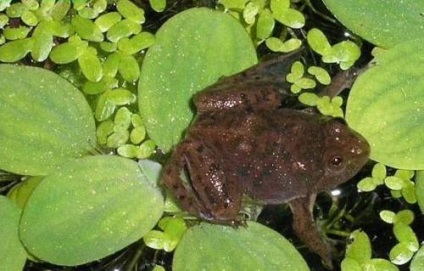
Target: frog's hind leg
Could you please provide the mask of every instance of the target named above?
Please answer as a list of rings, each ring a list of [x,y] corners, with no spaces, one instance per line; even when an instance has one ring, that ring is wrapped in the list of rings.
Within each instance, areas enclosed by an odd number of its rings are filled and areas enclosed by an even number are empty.
[[[295,199],[289,202],[289,204],[293,214],[293,228],[297,235],[309,248],[312,251],[320,256],[322,260],[324,265],[329,269],[333,269],[333,265],[332,260],[335,253],[334,249],[325,241],[325,237],[323,235],[320,231],[314,219],[313,215],[312,210],[316,195],[311,195],[309,196]]]
[[[189,212],[204,219],[214,222],[231,224],[235,222],[237,214],[241,207],[241,197],[234,181],[229,174],[225,174],[224,165],[220,156],[204,145],[201,140],[186,140],[180,144],[172,155],[164,171],[164,183],[167,188],[174,192],[182,207]],[[182,180],[180,174],[184,169],[188,176],[187,184]]]
[[[186,159],[184,154],[186,149],[190,148],[191,143],[186,141],[185,141],[176,148],[167,162],[164,168],[162,178],[162,184],[174,195],[180,206],[184,210],[188,212],[193,215],[199,216],[206,215],[206,211],[195,196],[195,195],[190,185],[188,184],[182,179],[181,174],[185,168]]]

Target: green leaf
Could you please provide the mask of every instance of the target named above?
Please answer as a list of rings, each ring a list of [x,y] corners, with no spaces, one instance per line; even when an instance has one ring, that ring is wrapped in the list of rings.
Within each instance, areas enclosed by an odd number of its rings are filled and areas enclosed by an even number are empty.
[[[413,204],[417,202],[416,196],[415,193],[415,187],[414,183],[410,181],[406,181],[402,189],[402,196],[404,197],[405,201],[411,204]]]
[[[130,134],[130,139],[133,144],[137,144],[141,143],[142,140],[144,140],[146,134],[145,127],[143,126],[138,126],[133,129],[132,130]]]
[[[96,82],[100,81],[102,79],[103,73],[102,65],[98,57],[97,56],[97,52],[95,48],[93,47],[87,47],[84,51],[79,57],[78,59],[78,63],[81,69],[81,70],[84,75],[89,81]]]
[[[73,8],[78,11],[82,9],[86,6],[87,6],[87,5],[90,0],[79,0],[77,1],[73,1]]]
[[[39,7],[39,2],[35,0],[23,0],[22,2],[26,7],[27,9],[32,10],[37,10]]]
[[[95,127],[91,109],[81,92],[63,78],[53,73],[43,69],[26,66],[0,65],[0,119],[0,137],[3,141],[0,145],[0,169],[24,175],[45,175],[62,163],[69,160],[86,155],[94,151],[96,143]]]
[[[399,243],[392,248],[389,254],[390,261],[395,264],[398,265],[402,265],[410,261],[414,254],[415,253],[408,248],[408,244],[404,243]]]
[[[106,0],[96,0],[95,2],[94,0],[93,6],[92,4],[93,9],[99,13],[101,13],[105,11],[108,6],[108,1]]]
[[[271,34],[274,28],[275,22],[271,12],[269,9],[265,9],[260,12],[257,22],[256,29],[256,34],[259,39],[264,39],[268,38]]]
[[[384,210],[379,213],[381,219],[385,222],[390,224],[394,223],[395,218],[396,214],[393,212],[388,210]]]
[[[37,17],[32,11],[28,10],[26,10],[22,15],[21,19],[26,25],[31,26],[35,26],[37,25],[39,21]]]
[[[420,90],[424,89],[424,55],[423,40],[404,43],[378,55],[377,64],[358,77],[353,86],[348,99],[346,113],[346,119],[350,126],[364,136],[371,145],[371,159],[395,168],[410,169],[424,169],[424,144],[422,144],[424,110],[421,109],[424,102],[424,92]]]
[[[303,14],[299,11],[294,9],[289,8],[289,9],[281,11],[282,12],[273,12],[273,14],[274,18],[283,24],[289,27],[293,28],[298,29],[303,27],[305,23],[305,18]]]
[[[351,258],[347,257],[346,258],[345,257],[341,263],[341,271],[361,271],[363,270],[360,264],[355,260]]]
[[[371,243],[366,233],[358,230],[352,232],[350,236],[353,240],[353,242],[347,246],[346,251],[346,257],[352,258],[353,259],[360,263],[372,258],[371,257],[372,253],[371,248]]]
[[[343,1],[335,0],[324,0],[324,2],[331,12],[348,28],[360,36],[374,44],[386,48],[390,48],[406,41],[411,41],[415,39],[422,38],[424,34],[424,28],[416,26],[422,25],[423,21],[422,11],[424,4],[424,0],[404,1],[380,0],[382,1],[350,0]]]
[[[32,36],[33,41],[34,39],[33,45],[33,49],[32,47],[31,54],[32,58],[36,61],[41,62],[47,59],[51,51],[54,44],[53,41],[53,37],[51,31],[50,22],[42,22],[36,27]]]
[[[84,8],[78,11],[78,15],[82,17],[83,18],[90,19],[94,19],[98,17],[99,13],[97,11],[90,7],[84,7]]]
[[[221,76],[228,76],[255,64],[256,60],[255,50],[249,36],[241,25],[228,14],[203,8],[195,8],[180,13],[169,20],[160,28],[156,35],[156,42],[148,51],[143,63],[143,70],[139,83],[139,107],[149,135],[163,151],[169,151],[171,147],[180,140],[183,132],[189,124],[193,117],[189,104],[192,95],[218,80]]]
[[[158,186],[161,176],[162,165],[154,161],[146,159],[143,159],[138,162],[140,169],[145,177],[147,178],[147,180],[151,182],[153,186]]]
[[[106,59],[103,64],[103,68],[105,76],[114,78],[115,76],[118,71],[119,64],[121,59],[121,54],[117,53],[111,53]]]
[[[230,9],[238,9],[242,10],[247,2],[249,0],[219,0],[219,3],[223,5],[225,8]]]
[[[55,264],[70,266],[82,264],[102,258],[119,250],[142,238],[157,223],[163,212],[163,198],[160,191],[145,179],[136,162],[124,158],[102,155],[77,159],[63,165],[55,172],[47,176],[34,191],[23,212],[20,224],[20,234],[22,242],[31,254],[40,259]]]
[[[106,94],[108,95],[108,99],[117,105],[126,105],[134,103],[136,100],[136,96],[130,91],[126,89],[122,88],[118,88],[111,91],[108,91]]]
[[[148,32],[141,32],[130,39],[126,38],[122,38],[122,39],[118,41],[118,49],[123,52],[129,55],[131,55],[149,47],[154,44],[154,35]]]
[[[92,95],[96,95],[104,92],[111,89],[116,88],[118,84],[118,79],[114,78],[103,76],[101,80],[97,82],[86,81],[83,86],[83,89],[82,89],[85,94]]]
[[[298,98],[300,102],[306,105],[312,106],[316,106],[317,102],[319,99],[319,98],[315,93],[303,92]]]
[[[24,11],[27,10],[27,9],[23,3],[19,2],[11,5],[6,9],[6,13],[8,17],[13,18],[17,18],[21,17]]]
[[[141,28],[140,24],[138,24],[130,20],[126,19],[120,21],[115,24],[108,30],[107,35],[108,40],[112,42],[117,42],[122,38],[131,36],[131,35],[140,33],[141,29]]]
[[[266,227],[255,222],[249,222],[246,228],[241,227],[237,229],[231,227],[204,223],[190,228],[183,237],[175,252],[173,262],[173,270],[177,271],[204,270],[273,270],[309,270],[307,264],[291,243],[278,233]]]
[[[66,22],[49,21],[49,25],[51,34],[54,36],[65,38],[67,38],[76,33],[74,29],[70,23]]]
[[[320,30],[316,28],[312,28],[312,29],[308,31],[307,38],[308,43],[314,51],[321,55],[326,55],[331,50],[331,46],[327,38],[324,33]]]
[[[385,259],[375,258],[377,259],[371,259],[364,262],[361,270],[372,271],[397,271],[399,270],[396,266],[387,260]],[[351,270],[347,270],[345,271],[349,271]]]
[[[394,190],[398,190],[402,189],[403,185],[404,185],[404,181],[400,178],[395,176],[390,176],[385,178],[385,181],[384,181],[387,187]]]
[[[131,123],[131,116],[132,114],[130,110],[129,112],[129,109],[125,107],[121,107],[117,112],[114,118],[114,131],[125,130],[127,130],[129,127]]]
[[[5,27],[3,30],[3,34],[6,39],[11,40],[23,39],[23,38],[27,37],[27,35],[31,29],[27,27],[23,26],[18,26],[20,27],[13,28],[9,27]]]
[[[5,24],[6,26],[9,21],[9,17],[8,19],[7,15],[3,14],[0,14],[0,27],[3,28],[4,28]],[[1,3],[0,1],[0,5],[1,7]]]
[[[30,177],[23,181],[13,186],[13,188],[8,192],[7,197],[17,204],[17,206],[23,209],[28,199],[34,190],[42,180],[43,180],[44,176],[33,176],[35,177]]]
[[[2,241],[0,244],[0,254],[2,259],[0,262],[0,269],[5,271],[10,270],[23,270],[27,258],[27,254],[25,249],[22,245],[19,239],[18,232],[18,228],[21,211],[13,202],[4,196],[0,196],[0,215],[1,219],[0,228],[0,238]]]
[[[417,199],[417,202],[419,206],[422,213],[424,213],[424,171],[417,171],[415,179],[415,191]]]
[[[71,22],[75,29],[77,34],[82,38],[88,40],[88,41],[99,42],[103,41],[104,37],[102,32],[99,28],[92,20],[84,18],[78,15],[73,17]]]
[[[129,132],[126,130],[117,130],[119,131],[114,131],[107,139],[107,144],[106,144],[108,148],[117,148],[122,146],[128,141],[129,137]]]
[[[255,3],[253,2],[248,2],[244,9],[243,10],[243,17],[246,23],[250,25],[254,23],[256,19],[256,16],[259,12],[260,7]]]
[[[166,0],[149,0],[150,5],[154,11],[159,12],[161,12],[165,10],[166,6]]]
[[[290,8],[290,0],[271,0],[270,3],[270,7],[272,12],[275,13],[282,13],[288,9]]]
[[[394,219],[394,223],[402,223],[406,225],[410,225],[413,222],[414,218],[414,214],[411,210],[407,209],[406,210],[402,210],[397,213]]]
[[[376,163],[378,164],[375,164],[372,171],[372,175],[374,178],[382,180],[385,179],[387,173],[385,165],[380,163]]]
[[[156,145],[154,141],[150,140],[146,140],[139,146],[140,152],[138,156],[136,157],[139,159],[143,159],[147,158],[152,155],[156,147]]]
[[[68,13],[69,10],[71,6],[71,1],[56,1],[56,3],[53,1],[41,1],[41,7],[45,7],[53,20],[58,22],[62,20]],[[77,2],[85,2],[81,0],[80,0]],[[74,7],[75,5],[75,0],[74,2]]]
[[[104,32],[108,31],[111,27],[120,21],[121,21],[121,15],[117,12],[110,12],[100,16],[96,19],[94,23],[98,26],[101,31]]]
[[[95,112],[95,116],[96,120],[101,121],[103,121],[109,118],[114,112],[116,108],[116,104],[110,97],[112,91],[108,90],[100,95],[97,101]]]
[[[410,265],[410,271],[420,271],[424,270],[424,246],[421,246],[418,252],[414,256]]]
[[[131,144],[125,144],[117,148],[117,153],[121,156],[129,158],[135,158],[139,155],[140,151],[139,147]]]
[[[119,63],[118,70],[121,75],[125,81],[133,83],[134,82],[139,79],[140,73],[140,68],[138,63],[134,56],[123,53],[122,53],[120,57],[120,61]]]
[[[330,50],[331,50],[331,46],[327,38],[323,32],[317,28],[312,28],[312,29],[308,31],[308,34],[306,38],[307,38],[309,46],[316,52],[321,55],[327,55]]]
[[[346,70],[354,64],[361,54],[360,49],[356,44],[350,41],[342,41],[332,46],[330,50],[326,52],[323,56],[323,62],[328,63],[339,63],[342,70]]]
[[[145,20],[144,15],[144,11],[136,5],[130,1],[128,0],[118,0],[117,5],[116,4],[117,9],[122,15],[124,17],[134,22],[135,23],[140,24],[144,23]]]
[[[367,177],[363,179],[357,184],[357,186],[360,191],[367,192],[373,191],[377,186],[376,181],[375,183],[375,178]]]
[[[79,40],[80,41],[76,41],[72,42],[72,41],[65,42],[53,48],[50,54],[50,58],[54,63],[61,64],[66,64],[76,60],[85,52],[85,50],[88,46],[88,42]]]
[[[323,68],[315,66],[312,66],[308,68],[308,73],[315,76],[315,77],[318,81],[320,83],[324,85],[329,85],[331,82],[331,78],[328,72]]]
[[[9,4],[13,1],[11,0],[2,0],[4,1],[0,1],[0,11],[3,11],[11,5]]]
[[[156,250],[159,250],[164,249],[164,248],[166,237],[165,233],[161,231],[155,230],[153,230],[149,232],[144,236],[143,240],[146,245],[147,246]]]
[[[418,240],[416,235],[415,233],[410,226],[407,225],[402,223],[395,223],[393,228],[394,234],[398,241],[406,245],[408,249],[414,252],[418,250],[419,246]]]
[[[26,38],[28,39],[22,39],[8,42],[1,46],[0,47],[0,61],[5,62],[15,62],[21,59],[27,55],[32,49],[34,42],[34,40],[30,38]]]
[[[112,120],[107,120],[102,122],[98,125],[96,133],[97,137],[98,143],[101,144],[105,145],[107,141],[107,137],[114,132],[113,131],[114,124]]]

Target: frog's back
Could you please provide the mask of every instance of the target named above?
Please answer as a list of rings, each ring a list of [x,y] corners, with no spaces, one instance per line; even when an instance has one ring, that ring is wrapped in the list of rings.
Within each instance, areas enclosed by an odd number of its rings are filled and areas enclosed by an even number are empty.
[[[241,111],[232,111],[218,112],[199,116],[189,132],[191,136],[199,137],[206,145],[222,155],[227,172],[237,177],[243,190],[251,197],[267,203],[280,203],[307,194],[308,187],[312,187],[312,183],[323,174],[321,162],[324,145],[322,126],[322,116],[310,114],[295,110],[287,109],[281,109],[272,111],[257,111],[253,112]]]

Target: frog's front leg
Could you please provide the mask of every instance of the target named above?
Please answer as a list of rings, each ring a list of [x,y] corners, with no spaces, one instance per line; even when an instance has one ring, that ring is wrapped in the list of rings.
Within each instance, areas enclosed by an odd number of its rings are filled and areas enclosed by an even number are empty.
[[[320,256],[323,261],[324,265],[328,267],[329,269],[333,269],[332,259],[333,257],[333,250],[329,244],[325,242],[324,236],[320,232],[314,220],[312,211],[314,203],[316,198],[316,194],[306,197],[298,198],[291,201],[289,204],[293,214],[293,228],[297,235],[308,247],[312,251]]]
[[[241,196],[237,187],[237,182],[231,174],[226,174],[222,157],[210,148],[204,145],[200,139],[194,140],[184,140],[174,151],[164,169],[163,183],[176,197],[183,209],[194,215],[207,220],[219,223],[227,223],[232,224],[236,222],[236,218],[241,206]],[[182,171],[186,171],[188,178],[187,182],[184,182],[181,177]]]

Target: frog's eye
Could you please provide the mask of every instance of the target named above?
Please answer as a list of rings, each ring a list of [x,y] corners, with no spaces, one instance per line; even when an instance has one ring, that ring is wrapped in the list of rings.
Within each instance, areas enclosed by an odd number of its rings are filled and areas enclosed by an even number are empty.
[[[334,156],[330,158],[329,163],[330,167],[333,169],[337,169],[341,168],[344,164],[344,160],[343,157],[339,156]]]

